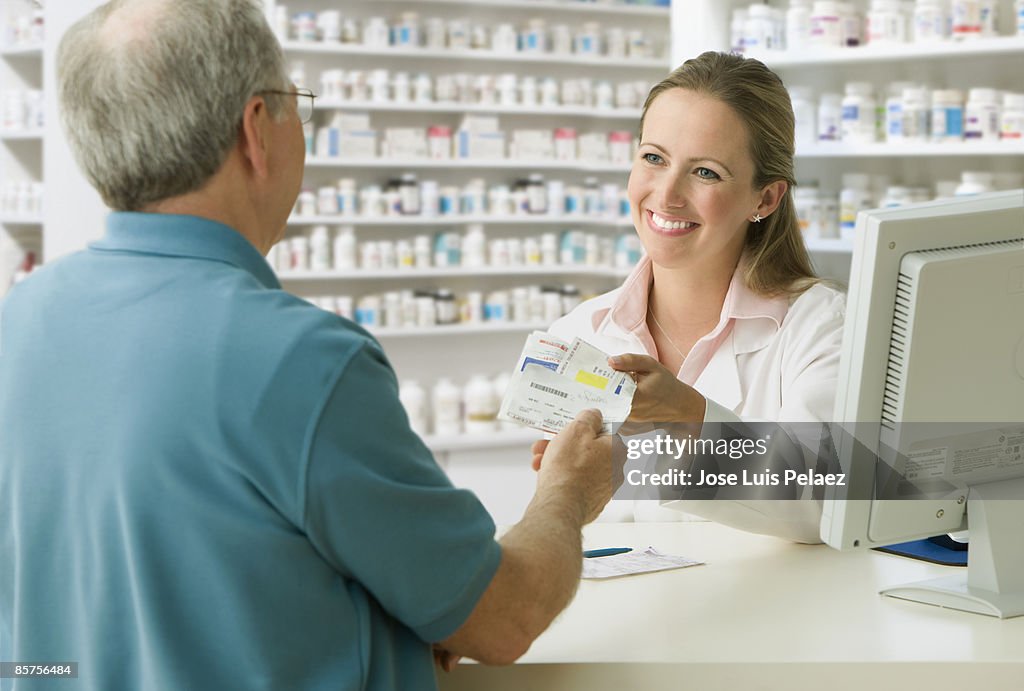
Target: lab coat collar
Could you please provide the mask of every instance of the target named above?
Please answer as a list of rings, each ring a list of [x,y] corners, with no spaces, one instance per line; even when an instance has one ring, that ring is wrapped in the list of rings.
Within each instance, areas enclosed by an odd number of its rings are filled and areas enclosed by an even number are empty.
[[[783,296],[771,297],[761,296],[748,288],[743,280],[746,264],[742,259],[735,271],[723,305],[720,321],[713,333],[726,332],[723,340],[694,383],[696,390],[708,392],[718,403],[731,410],[735,410],[743,400],[737,357],[760,350],[767,346],[777,334],[789,309],[789,300]],[[652,269],[650,259],[644,256],[623,284],[611,306],[594,312],[592,316],[592,325],[596,333],[627,339],[651,355],[655,352],[645,325]]]
[[[725,322],[733,320],[732,352],[736,354],[755,352],[768,344],[780,328],[789,307],[789,300],[784,297],[764,297],[748,289],[743,279],[746,265],[742,260],[735,271],[723,305],[719,326],[713,331],[720,331]],[[618,336],[633,335],[636,339],[636,332],[646,321],[647,308],[652,272],[651,259],[644,255],[624,282],[610,307],[596,310],[591,316],[594,332]]]

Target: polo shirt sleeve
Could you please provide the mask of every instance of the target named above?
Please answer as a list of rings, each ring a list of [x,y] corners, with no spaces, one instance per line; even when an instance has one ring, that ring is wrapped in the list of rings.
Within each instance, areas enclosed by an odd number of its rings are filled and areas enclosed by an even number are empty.
[[[412,431],[399,398],[395,374],[378,347],[369,341],[355,352],[341,373],[324,406],[309,450],[306,486],[305,527],[312,544],[335,569],[367,590],[391,616],[402,622],[426,642],[446,639],[465,622],[497,570],[501,557],[491,517],[471,491],[455,489],[420,438]]]

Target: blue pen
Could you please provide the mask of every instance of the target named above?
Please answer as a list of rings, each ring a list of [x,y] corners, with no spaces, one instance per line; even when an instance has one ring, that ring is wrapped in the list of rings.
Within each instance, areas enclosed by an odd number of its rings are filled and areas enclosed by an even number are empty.
[[[608,556],[626,553],[632,551],[632,548],[626,547],[620,547],[616,548],[609,548],[589,550],[583,551],[583,558],[592,558]]]

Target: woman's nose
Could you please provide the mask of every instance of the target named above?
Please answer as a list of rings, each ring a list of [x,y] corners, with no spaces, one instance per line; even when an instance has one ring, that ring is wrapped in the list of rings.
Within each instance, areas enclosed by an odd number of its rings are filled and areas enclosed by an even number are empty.
[[[665,175],[658,183],[658,188],[656,197],[661,205],[667,209],[685,207],[687,202],[685,191],[684,176],[679,174]]]

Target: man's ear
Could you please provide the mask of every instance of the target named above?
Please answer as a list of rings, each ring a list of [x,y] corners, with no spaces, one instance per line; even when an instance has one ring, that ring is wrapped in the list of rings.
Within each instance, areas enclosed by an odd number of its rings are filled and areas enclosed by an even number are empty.
[[[784,197],[788,189],[788,182],[781,180],[777,180],[764,187],[761,192],[761,202],[757,209],[757,213],[763,218],[768,216],[776,210]]]
[[[249,101],[244,109],[238,142],[240,152],[253,171],[258,177],[265,178],[269,173],[269,144],[271,119],[265,100],[260,96],[254,96]]]

